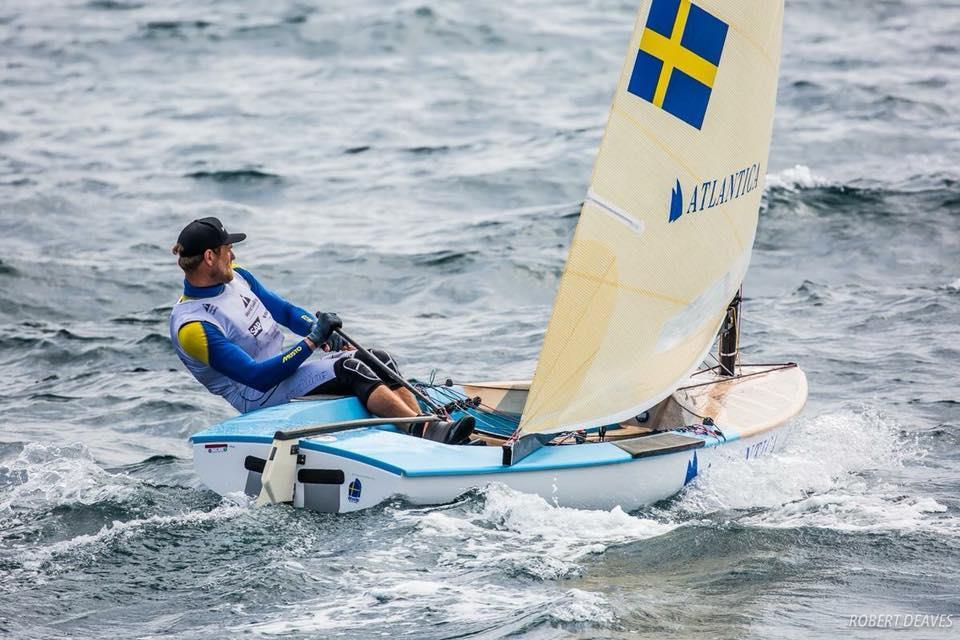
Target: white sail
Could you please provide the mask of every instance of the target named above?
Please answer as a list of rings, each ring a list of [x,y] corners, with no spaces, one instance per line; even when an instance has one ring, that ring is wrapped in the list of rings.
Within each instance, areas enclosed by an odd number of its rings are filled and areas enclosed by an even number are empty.
[[[544,342],[521,422],[523,432],[551,432],[609,424],[637,415],[671,394],[704,359],[719,329],[726,307],[740,285],[750,261],[769,148],[778,76],[783,0],[644,0],[641,6]]]

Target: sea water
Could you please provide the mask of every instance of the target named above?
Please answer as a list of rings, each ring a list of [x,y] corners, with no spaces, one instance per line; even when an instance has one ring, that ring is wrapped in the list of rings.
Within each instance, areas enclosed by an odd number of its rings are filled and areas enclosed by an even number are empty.
[[[411,637],[540,638],[873,638],[894,626],[906,637],[953,638],[960,620],[960,394],[957,390],[960,352],[960,5],[942,1],[859,2],[788,0],[778,108],[763,208],[743,309],[743,353],[747,362],[798,361],[810,377],[810,400],[784,447],[766,458],[708,469],[675,498],[636,512],[573,510],[493,484],[446,505],[421,509],[395,500],[368,512],[339,516],[253,506],[242,496],[222,498],[203,488],[193,471],[187,436],[233,413],[186,374],[168,343],[167,318],[182,281],[169,250],[184,223],[211,214],[250,237],[235,247],[238,260],[278,292],[309,308],[337,311],[356,338],[393,350],[408,375],[499,379],[531,376],[637,7],[625,1],[446,2],[33,0],[0,2],[0,512],[0,635],[21,638]]]

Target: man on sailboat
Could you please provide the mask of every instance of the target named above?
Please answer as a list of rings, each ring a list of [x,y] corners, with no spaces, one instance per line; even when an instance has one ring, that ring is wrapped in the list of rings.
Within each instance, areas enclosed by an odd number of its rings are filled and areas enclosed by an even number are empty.
[[[192,221],[181,232],[173,250],[185,275],[183,295],[170,313],[170,337],[178,356],[193,376],[211,392],[220,395],[242,413],[287,402],[294,398],[312,394],[355,394],[371,413],[381,417],[416,417],[421,409],[412,393],[394,380],[381,378],[377,373],[384,365],[399,375],[398,367],[389,352],[375,349],[369,353],[380,362],[369,362],[335,332],[343,325],[336,313],[320,312],[313,314],[287,301],[261,284],[249,271],[235,264],[232,245],[247,238],[245,233],[228,233],[218,218],[210,217]],[[415,425],[412,434],[447,443],[460,442],[472,432],[472,420]],[[291,347],[283,350],[283,336],[279,324],[304,338]],[[316,350],[322,356],[307,361]]]

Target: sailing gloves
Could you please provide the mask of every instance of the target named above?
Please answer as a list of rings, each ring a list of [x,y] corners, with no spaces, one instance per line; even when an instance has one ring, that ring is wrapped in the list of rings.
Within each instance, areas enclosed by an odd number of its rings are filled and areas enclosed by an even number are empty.
[[[332,333],[326,341],[326,344],[331,352],[336,352],[343,351],[349,344],[337,333]]]
[[[306,337],[319,347],[324,343],[329,343],[334,331],[342,327],[342,321],[336,313],[324,312],[316,312],[317,321],[312,327],[310,332]]]

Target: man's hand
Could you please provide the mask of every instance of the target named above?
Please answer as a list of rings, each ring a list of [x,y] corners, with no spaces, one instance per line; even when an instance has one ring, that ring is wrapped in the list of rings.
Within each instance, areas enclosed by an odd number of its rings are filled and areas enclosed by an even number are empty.
[[[317,312],[317,321],[313,326],[310,333],[305,337],[318,346],[329,341],[334,331],[342,327],[342,322],[337,314],[333,313],[325,313]]]
[[[347,350],[351,350],[352,346],[348,343],[337,333],[332,333],[325,343],[322,347],[324,351],[337,352]]]

